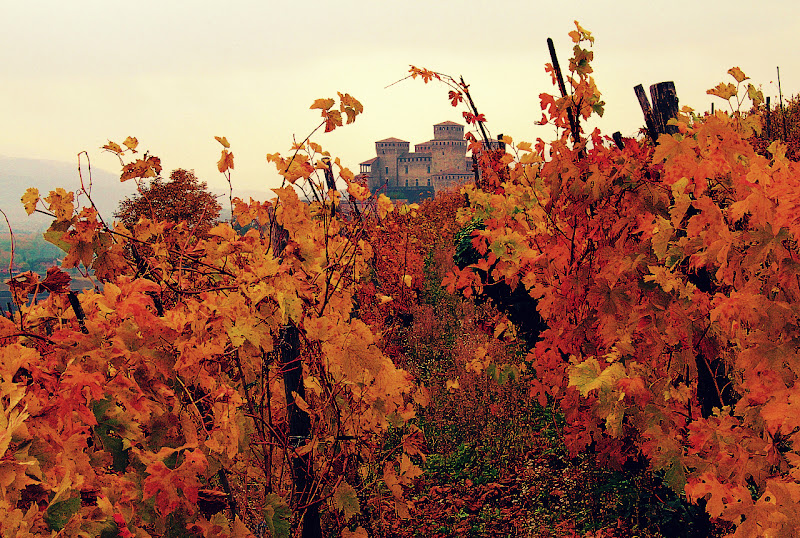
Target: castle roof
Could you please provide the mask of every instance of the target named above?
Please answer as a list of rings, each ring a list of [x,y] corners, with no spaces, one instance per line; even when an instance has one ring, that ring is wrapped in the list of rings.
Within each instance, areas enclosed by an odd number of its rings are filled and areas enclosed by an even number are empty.
[[[450,121],[447,121],[433,125],[436,126],[458,126],[463,127],[463,125],[455,122]]]
[[[405,141],[394,137],[390,137],[376,142],[395,142],[408,143],[408,141]]]
[[[372,157],[374,158],[362,162],[358,164],[362,165],[370,165],[377,161],[380,158],[376,157]]]

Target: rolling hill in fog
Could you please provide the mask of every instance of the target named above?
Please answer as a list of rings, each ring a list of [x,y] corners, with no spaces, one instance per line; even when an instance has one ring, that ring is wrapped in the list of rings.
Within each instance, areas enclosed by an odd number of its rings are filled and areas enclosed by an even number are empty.
[[[27,215],[20,201],[21,197],[29,186],[37,188],[42,196],[46,196],[49,191],[60,187],[73,192],[80,189],[80,181],[76,163],[33,159],[0,157],[0,207],[7,215],[15,232],[33,232],[48,228],[52,219],[42,214]],[[120,200],[134,193],[136,187],[133,182],[120,183],[118,175],[104,170],[93,169],[91,193],[94,201],[103,216],[110,219]],[[84,180],[88,179],[84,168]],[[88,204],[85,198],[80,202]]]

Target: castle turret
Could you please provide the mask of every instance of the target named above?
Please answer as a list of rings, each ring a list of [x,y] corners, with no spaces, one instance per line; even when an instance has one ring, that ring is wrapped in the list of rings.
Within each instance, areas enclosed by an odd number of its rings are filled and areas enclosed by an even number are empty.
[[[372,165],[372,177],[376,186],[384,185],[395,186],[399,186],[398,165],[398,156],[409,152],[409,142],[401,140],[397,138],[388,138],[376,142],[376,152],[379,162]],[[379,169],[375,169],[377,164]]]

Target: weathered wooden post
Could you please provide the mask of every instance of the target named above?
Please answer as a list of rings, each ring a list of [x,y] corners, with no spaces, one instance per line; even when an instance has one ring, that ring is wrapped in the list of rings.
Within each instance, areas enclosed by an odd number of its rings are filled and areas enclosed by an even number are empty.
[[[678,100],[675,88],[674,82],[668,81],[650,85],[650,91],[652,102],[652,108],[641,84],[634,87],[634,91],[638,99],[643,112],[649,135],[652,141],[657,142],[659,134],[673,134],[678,132],[677,126],[667,125],[668,121],[678,116]]]
[[[298,328],[290,323],[280,328],[278,348],[280,365],[284,382],[289,430],[289,447],[295,449],[302,445],[310,436],[311,428],[309,416],[297,406],[294,395],[306,399],[303,380],[303,362],[300,352],[300,337]],[[291,455],[295,492],[296,506],[304,507],[302,538],[322,538],[322,533],[317,503],[311,503],[314,481],[313,464],[311,451],[301,455]],[[274,222],[272,242],[276,257],[280,257],[287,245],[289,236],[284,227]]]
[[[770,121],[771,117],[770,98],[769,95],[766,99],[766,136],[767,140],[771,140],[771,123]]]
[[[554,46],[553,40],[551,38],[547,38],[547,43],[560,92],[563,99],[567,96],[565,83],[564,83],[562,71],[559,64]],[[574,113],[571,107],[567,109],[568,119],[574,144],[578,144],[580,140],[579,135],[580,126],[579,125],[579,119]],[[583,153],[583,150],[581,150],[581,157]]]

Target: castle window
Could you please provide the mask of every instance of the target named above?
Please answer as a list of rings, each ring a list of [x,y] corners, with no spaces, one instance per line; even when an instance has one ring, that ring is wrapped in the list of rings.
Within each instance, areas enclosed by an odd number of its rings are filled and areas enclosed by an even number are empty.
[[[416,187],[419,187],[419,179],[417,179],[415,180],[416,184]]]
[[[430,173],[431,172],[431,168],[429,164],[427,167],[427,173]]]
[[[408,187],[409,185],[409,183],[407,179],[405,181],[405,186]]]
[[[405,174],[408,174],[408,166],[405,166]]]
[[[429,186],[430,188],[431,184],[431,180],[429,177],[427,180],[427,186]]]
[[[389,167],[387,166],[386,165],[385,170],[386,174],[389,174]]]

